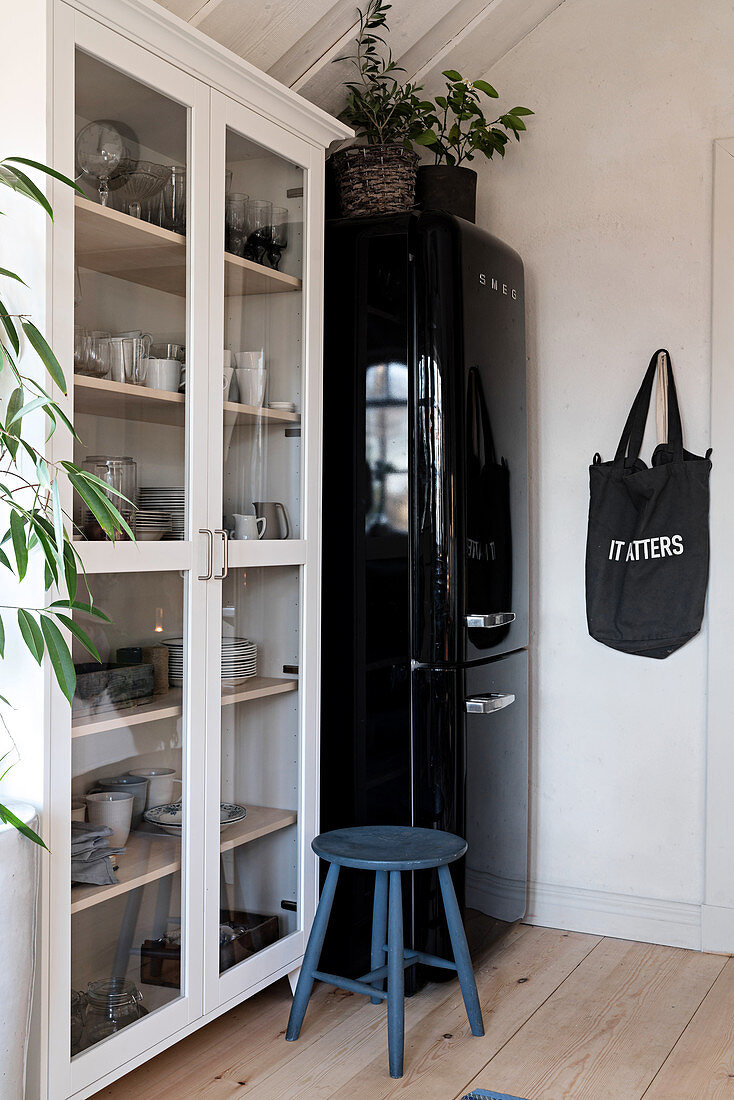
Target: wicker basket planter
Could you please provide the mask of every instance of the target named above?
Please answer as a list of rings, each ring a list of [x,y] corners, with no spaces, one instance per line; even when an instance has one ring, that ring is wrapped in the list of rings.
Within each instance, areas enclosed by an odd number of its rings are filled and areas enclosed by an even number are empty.
[[[331,158],[341,217],[352,217],[401,212],[411,209],[414,205],[418,155],[398,144],[353,146],[338,152]]]

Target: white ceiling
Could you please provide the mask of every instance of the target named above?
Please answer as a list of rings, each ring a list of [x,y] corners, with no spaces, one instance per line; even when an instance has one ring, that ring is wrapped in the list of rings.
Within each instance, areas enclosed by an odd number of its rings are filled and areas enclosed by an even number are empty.
[[[196,28],[332,114],[338,114],[344,101],[340,82],[349,75],[350,65],[332,60],[347,50],[356,31],[358,0],[159,0],[161,4]],[[393,0],[388,22],[393,55],[406,70],[405,79],[417,78],[431,93],[438,82],[441,70],[450,64],[474,79],[486,74],[495,63],[564,0]]]

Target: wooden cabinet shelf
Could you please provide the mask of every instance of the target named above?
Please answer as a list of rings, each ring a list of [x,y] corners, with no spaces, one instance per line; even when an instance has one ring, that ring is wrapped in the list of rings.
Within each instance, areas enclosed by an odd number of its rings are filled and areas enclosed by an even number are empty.
[[[178,716],[182,714],[182,690],[175,688],[155,698],[153,702],[141,706],[76,718],[72,722],[72,737],[76,738]],[[222,707],[278,694],[293,692],[297,690],[299,682],[295,679],[273,678],[257,676],[251,678],[245,683],[234,686],[222,686]]]
[[[76,265],[181,297],[186,296],[186,237],[81,197],[75,196],[75,251]],[[225,252],[225,297],[301,291],[302,285],[300,279]]]
[[[185,394],[175,393],[76,374],[74,375],[75,413],[148,423],[183,426],[185,422],[186,409]],[[264,407],[258,407],[228,401],[224,403],[224,424],[237,426],[261,424],[267,426],[287,425],[300,423],[300,414]]]
[[[71,886],[71,913],[77,913],[181,870],[182,863],[180,839],[146,825],[129,836],[124,854],[119,857],[118,883],[104,886],[84,885]],[[221,835],[220,851],[228,851],[296,823],[298,813],[289,810],[248,805],[246,819],[225,829]]]

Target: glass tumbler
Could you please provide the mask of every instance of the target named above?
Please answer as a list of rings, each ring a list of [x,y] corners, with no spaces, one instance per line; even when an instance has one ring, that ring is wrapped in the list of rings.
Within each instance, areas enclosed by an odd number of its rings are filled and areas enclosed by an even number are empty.
[[[173,232],[184,233],[186,228],[186,168],[181,166],[173,166],[170,170],[170,175],[162,191],[163,205],[163,226]]]
[[[89,338],[85,374],[100,378],[107,376],[110,369],[111,355],[109,333],[93,332]]]
[[[271,244],[272,238],[272,226],[273,210],[272,203],[266,200],[256,199],[251,199],[247,205],[248,235],[244,251],[244,257],[262,265],[265,261],[265,256]]]
[[[117,977],[110,979],[98,980],[89,984],[87,991],[87,1016],[86,1020],[87,1044],[91,1046],[137,1021],[145,1012],[142,1005],[142,995],[132,981]]]
[[[248,203],[248,197],[245,193],[233,193],[226,195],[225,212],[225,248],[227,252],[239,256],[243,255],[248,229],[247,215]]]

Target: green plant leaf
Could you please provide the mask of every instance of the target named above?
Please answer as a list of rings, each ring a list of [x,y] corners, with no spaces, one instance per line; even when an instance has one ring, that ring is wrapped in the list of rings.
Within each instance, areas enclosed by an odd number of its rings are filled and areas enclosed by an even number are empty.
[[[50,167],[39,162],[24,157],[12,156],[4,159],[3,163],[11,162],[23,164],[27,166],[32,167],[49,175],[71,187],[83,197],[86,193],[70,178]]]
[[[51,203],[46,197],[41,189],[34,184],[32,179],[19,169],[2,161],[2,176],[7,173],[14,177],[15,184],[12,179],[2,178],[2,182],[15,191],[20,191],[42,207],[50,218],[54,221],[54,212],[51,207]]]
[[[68,600],[58,600],[49,605],[49,609],[60,607],[76,610],[89,614],[108,623],[111,621],[105,613],[91,604],[70,599]]]
[[[76,675],[70,652],[61,632],[54,621],[43,614],[40,621],[49,656],[58,684],[66,698],[71,703],[76,685]]]
[[[58,611],[54,612],[54,614],[58,620],[62,622],[73,635],[97,662],[101,663],[101,658],[96,647],[85,631],[80,628],[70,617]]]
[[[499,94],[493,86],[486,81],[480,79],[473,81],[472,86],[491,98],[499,98]]]
[[[43,362],[53,380],[66,395],[67,387],[63,371],[54,353],[43,336],[33,323],[23,318],[21,322],[25,334]]]
[[[19,336],[15,327],[14,320],[10,315],[4,303],[0,300],[0,319],[11,343],[16,355],[18,355],[20,348]]]
[[[51,403],[49,398],[45,397],[39,397],[32,400],[20,407],[5,427],[9,427],[14,423],[39,408],[46,407]]]
[[[23,608],[19,608],[17,613],[19,626],[23,639],[27,647],[36,661],[40,665],[43,657],[44,649],[44,644],[43,635],[36,620],[30,612]]]
[[[39,835],[14,814],[8,807],[0,803],[0,821],[6,824],[11,824],[19,832],[34,843],[48,851],[48,847]]]
[[[5,566],[12,571],[12,566],[10,561],[8,557],[4,551],[0,548],[0,564]]]
[[[21,516],[16,510],[12,510],[10,514],[10,529],[16,566],[19,580],[23,580],[26,574],[28,561],[28,553],[24,521]]]
[[[14,272],[0,266],[0,275],[8,277],[14,279],[24,286],[28,286],[21,277]]]
[[[438,136],[433,131],[427,130],[413,139],[415,143],[424,146],[434,145],[438,143]]]
[[[460,81],[462,80],[461,74],[457,71],[452,69],[443,71],[443,75],[449,80],[453,82]]]
[[[66,585],[69,600],[73,601],[76,596],[78,580],[77,564],[74,550],[67,538],[64,548],[64,569]]]
[[[5,630],[3,621],[0,615],[0,659],[3,659],[5,655]]]
[[[513,107],[508,113],[513,115],[517,117],[522,116],[534,115],[534,111],[524,107]]]

